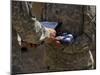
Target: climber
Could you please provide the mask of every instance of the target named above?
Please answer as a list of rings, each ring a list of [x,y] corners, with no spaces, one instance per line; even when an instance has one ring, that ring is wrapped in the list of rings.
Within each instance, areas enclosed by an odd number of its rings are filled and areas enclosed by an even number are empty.
[[[26,9],[24,8],[27,7],[25,4],[20,2],[21,3],[13,2],[12,13],[13,11],[12,16],[12,27],[16,30],[18,37],[19,41],[18,39],[19,43],[19,45],[29,46],[36,47],[43,43],[43,42],[46,43],[51,44],[49,43],[54,43],[57,45],[59,44],[56,44],[60,42],[58,41],[57,41],[55,37],[56,35],[56,31],[54,29],[48,28],[45,27],[41,25],[41,24],[36,18],[31,16],[28,14]]]

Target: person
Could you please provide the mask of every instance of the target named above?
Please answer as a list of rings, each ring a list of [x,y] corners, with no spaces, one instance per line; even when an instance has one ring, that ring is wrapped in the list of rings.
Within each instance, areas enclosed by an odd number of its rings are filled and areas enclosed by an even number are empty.
[[[23,3],[19,2],[15,2],[17,1],[13,2],[12,13],[13,11],[12,16],[12,26],[16,31],[18,35],[19,35],[22,40],[22,45],[24,42],[24,46],[29,46],[27,45],[31,44],[33,48],[34,47],[37,45],[37,46],[43,42],[48,43],[48,44],[51,43],[55,42],[56,45],[58,42],[55,37],[56,37],[56,31],[54,29],[48,28],[45,27],[41,25],[41,24],[35,17],[31,17],[27,12],[26,14],[27,10],[25,9],[26,7],[26,2],[21,2]]]

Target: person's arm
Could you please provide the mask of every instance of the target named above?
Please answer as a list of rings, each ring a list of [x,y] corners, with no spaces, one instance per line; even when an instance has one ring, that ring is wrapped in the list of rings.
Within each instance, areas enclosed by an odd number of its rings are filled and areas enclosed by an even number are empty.
[[[26,7],[24,2],[13,1],[12,4],[12,25],[13,27],[19,35],[23,41],[25,41],[29,43],[35,44],[39,44],[43,41],[46,41],[47,43],[51,42],[49,41],[54,38],[56,33],[55,32],[54,30],[46,28],[41,25],[39,21],[34,18],[30,17],[27,13],[27,10],[25,10]]]

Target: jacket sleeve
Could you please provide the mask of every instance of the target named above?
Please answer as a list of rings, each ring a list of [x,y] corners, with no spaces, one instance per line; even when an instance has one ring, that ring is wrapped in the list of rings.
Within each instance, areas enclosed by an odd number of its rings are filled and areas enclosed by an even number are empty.
[[[12,26],[20,36],[22,40],[26,41],[30,43],[38,44],[42,42],[44,40],[49,37],[49,33],[46,29],[46,28],[42,26],[40,22],[34,18],[31,18],[28,14],[26,8],[25,2],[17,1],[12,1]]]

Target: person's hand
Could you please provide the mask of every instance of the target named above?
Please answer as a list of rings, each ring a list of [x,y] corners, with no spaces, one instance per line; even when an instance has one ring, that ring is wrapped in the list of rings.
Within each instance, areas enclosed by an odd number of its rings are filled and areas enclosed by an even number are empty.
[[[58,47],[62,46],[61,45],[60,40],[59,42],[56,38],[56,31],[54,29],[48,28],[47,29],[47,30],[50,34],[49,38],[48,38],[44,41],[48,44],[53,44]]]

